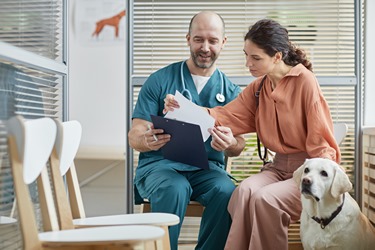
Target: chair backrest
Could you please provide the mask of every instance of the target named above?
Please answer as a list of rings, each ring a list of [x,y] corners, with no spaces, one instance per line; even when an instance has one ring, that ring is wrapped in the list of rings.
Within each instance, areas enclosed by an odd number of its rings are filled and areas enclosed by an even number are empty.
[[[7,126],[10,160],[16,198],[18,205],[18,213],[21,231],[23,239],[24,249],[37,249],[41,244],[39,240],[37,224],[34,211],[34,207],[31,201],[28,185],[33,182],[43,174],[48,174],[46,171],[46,164],[53,147],[56,135],[56,126],[52,119],[48,118],[43,118],[25,121],[21,116],[16,116],[8,120]],[[53,198],[51,193],[46,193],[47,197],[46,202],[43,206],[48,206],[50,211],[54,211],[54,207]],[[57,225],[56,216],[50,218],[52,224]]]
[[[55,142],[55,148],[57,156],[59,160],[60,170],[61,176],[65,175],[68,170],[73,162],[78,150],[81,139],[82,129],[81,125],[77,120],[62,122],[58,120],[55,120],[57,128],[57,134]]]
[[[51,176],[54,188],[57,211],[60,225],[60,229],[64,230],[66,229],[74,229],[72,207],[76,208],[78,206],[81,212],[84,212],[83,204],[80,191],[79,186],[75,189],[70,188],[72,180],[72,175],[75,176],[77,186],[78,184],[78,179],[76,176],[74,165],[74,159],[78,150],[80,142],[82,130],[80,123],[77,121],[72,121],[62,122],[58,120],[55,120],[57,127],[57,137],[55,143],[54,149],[51,155],[50,168],[51,166]],[[69,194],[68,196],[63,177],[66,174]]]
[[[345,123],[334,123],[334,136],[337,143],[339,146],[342,143],[346,136],[347,135],[348,127]]]

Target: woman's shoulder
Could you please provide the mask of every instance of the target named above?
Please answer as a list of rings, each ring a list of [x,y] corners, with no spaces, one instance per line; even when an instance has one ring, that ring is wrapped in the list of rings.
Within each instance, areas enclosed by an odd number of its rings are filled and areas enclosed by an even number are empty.
[[[245,88],[249,91],[255,92],[256,91],[260,90],[260,86],[262,83],[262,89],[267,80],[267,76],[265,75],[262,76],[258,77],[249,83],[249,85]]]
[[[306,68],[304,65],[300,64],[294,66],[289,73],[288,76],[290,76],[290,80],[294,81],[300,85],[301,87],[308,88],[315,88],[318,84],[317,78],[316,77],[314,73]]]

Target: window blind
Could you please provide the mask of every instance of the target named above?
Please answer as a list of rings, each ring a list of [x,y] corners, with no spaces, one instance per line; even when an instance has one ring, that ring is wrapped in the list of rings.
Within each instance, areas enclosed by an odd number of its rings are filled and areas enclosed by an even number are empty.
[[[313,64],[314,72],[319,76],[353,76],[355,68],[354,25],[354,0],[293,0],[283,1],[277,0],[269,1],[196,1],[156,1],[134,0],[133,38],[133,76],[147,76],[154,71],[172,62],[188,58],[189,50],[185,38],[190,20],[193,15],[202,10],[213,10],[220,14],[225,21],[228,41],[219,58],[218,65],[223,72],[230,76],[248,76],[249,72],[245,66],[245,59],[243,53],[243,39],[250,25],[263,18],[272,18],[279,22],[289,30],[290,39],[306,51]]]
[[[0,41],[5,42],[34,53],[38,55],[62,62],[62,42],[63,38],[62,21],[62,9],[63,7],[62,0],[0,0]]]
[[[1,0],[0,5],[0,216],[17,218],[17,212],[14,202],[14,196],[13,183],[8,156],[7,137],[5,126],[6,120],[15,115],[21,115],[28,120],[43,117],[47,117],[63,119],[64,115],[64,89],[66,85],[67,73],[67,66],[65,62],[64,25],[63,0]],[[17,223],[5,224],[0,219],[0,249],[8,250],[15,249],[22,249],[22,239]],[[38,200],[35,183],[30,186],[30,192],[33,200]],[[37,220],[42,220],[37,213]]]

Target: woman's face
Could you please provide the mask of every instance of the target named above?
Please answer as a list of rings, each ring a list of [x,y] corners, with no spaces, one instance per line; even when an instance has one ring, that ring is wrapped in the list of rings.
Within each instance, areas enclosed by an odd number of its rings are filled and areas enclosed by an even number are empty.
[[[267,74],[271,73],[273,71],[275,63],[275,56],[271,57],[262,50],[264,49],[259,48],[256,44],[249,40],[246,40],[244,44],[244,51],[246,59],[246,66],[254,77],[258,77]]]

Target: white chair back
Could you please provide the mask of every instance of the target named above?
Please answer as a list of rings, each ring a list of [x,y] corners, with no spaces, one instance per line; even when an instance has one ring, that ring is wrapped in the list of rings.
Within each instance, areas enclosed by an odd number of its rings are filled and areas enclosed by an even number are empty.
[[[55,122],[57,126],[57,135],[55,143],[55,147],[57,156],[59,160],[60,172],[62,176],[66,174],[70,167],[73,163],[75,157],[78,150],[81,138],[82,130],[81,124],[77,120],[62,122],[56,119]]]
[[[347,134],[348,128],[346,124],[344,123],[335,123],[334,126],[334,136],[337,143],[339,146],[342,143],[345,138]]]
[[[17,144],[18,157],[23,165],[23,179],[26,184],[31,184],[39,175],[44,167],[45,167],[51,153],[56,137],[56,126],[51,118],[43,118],[31,120],[25,120],[20,116],[15,116],[7,121],[7,129],[9,136],[14,136]]]

